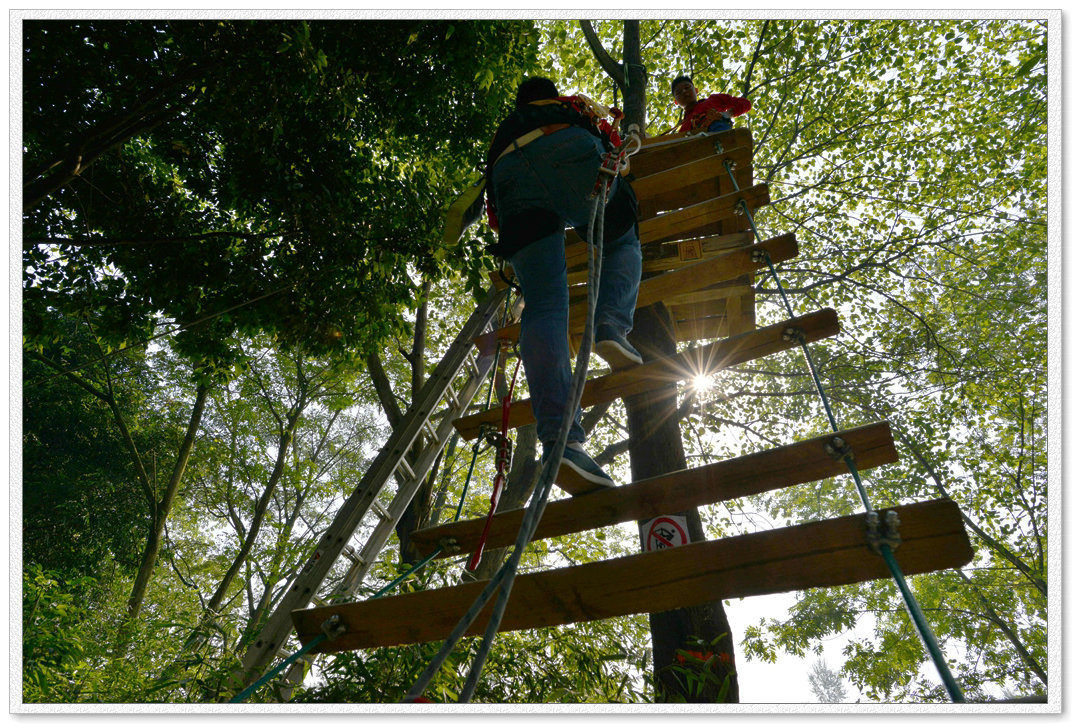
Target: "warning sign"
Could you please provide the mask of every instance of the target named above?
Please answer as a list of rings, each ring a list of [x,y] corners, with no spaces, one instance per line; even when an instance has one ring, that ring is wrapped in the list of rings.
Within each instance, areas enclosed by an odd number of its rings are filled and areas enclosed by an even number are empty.
[[[665,515],[641,522],[641,538],[643,551],[650,551],[679,546],[689,543],[686,518],[678,515]]]

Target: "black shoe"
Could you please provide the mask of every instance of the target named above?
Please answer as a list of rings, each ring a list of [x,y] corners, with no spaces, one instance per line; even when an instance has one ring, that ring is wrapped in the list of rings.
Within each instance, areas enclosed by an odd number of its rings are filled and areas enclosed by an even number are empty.
[[[601,326],[597,328],[596,335],[595,351],[608,363],[613,370],[619,370],[642,364],[643,360],[639,352],[622,336],[618,334],[609,326]]]

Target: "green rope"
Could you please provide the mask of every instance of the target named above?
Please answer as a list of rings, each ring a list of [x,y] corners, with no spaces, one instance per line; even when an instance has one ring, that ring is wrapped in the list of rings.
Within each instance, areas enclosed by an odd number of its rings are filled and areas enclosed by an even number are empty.
[[[326,634],[322,633],[313,638],[311,641],[298,651],[290,656],[264,675],[256,682],[232,698],[229,703],[241,703],[260,688],[264,684],[275,678],[278,674],[327,638]]]
[[[907,583],[904,575],[889,545],[880,544],[880,553],[899,589],[909,615],[938,672],[952,702],[963,703],[965,699],[960,687],[949,668],[938,643],[921,609]],[[838,432],[839,428],[826,393],[807,345],[804,339],[799,341],[809,370],[833,431]],[[843,458],[854,480],[866,513],[874,511],[868,499],[860,474],[853,462],[852,457],[848,452]],[[788,313],[793,318],[794,312],[768,252],[761,250],[764,258]],[[740,200],[739,205],[747,218],[755,239],[761,238],[746,200]],[[730,160],[724,160],[724,166],[736,191],[741,191]]]

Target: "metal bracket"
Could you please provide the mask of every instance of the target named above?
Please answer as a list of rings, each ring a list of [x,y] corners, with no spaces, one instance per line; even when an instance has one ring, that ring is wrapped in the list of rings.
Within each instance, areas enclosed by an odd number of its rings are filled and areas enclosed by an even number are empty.
[[[805,332],[800,328],[792,326],[789,326],[782,331],[782,340],[800,343],[805,343]]]
[[[898,548],[902,541],[899,531],[900,522],[897,512],[893,510],[886,510],[883,527],[881,527],[879,513],[875,511],[871,511],[866,514],[866,543],[875,554],[882,555],[881,546],[886,545],[893,551]]]
[[[460,551],[461,547],[458,542],[457,538],[453,537],[442,537],[438,543],[440,547],[445,553],[452,554]]]
[[[748,204],[744,199],[740,199],[736,204],[734,208],[734,214],[737,216],[741,216],[745,214],[748,210]]]
[[[770,262],[771,258],[767,250],[761,249],[756,249],[751,252],[751,262],[758,263],[764,263],[766,264]]]
[[[326,635],[329,640],[333,640],[346,632],[346,626],[342,618],[339,614],[334,614],[325,620],[321,625],[322,632]]]
[[[721,154],[725,153],[725,148],[720,140],[713,140],[713,149],[717,154]]]
[[[824,449],[834,460],[854,460],[854,454],[849,444],[842,438],[838,436],[834,436],[824,443]]]

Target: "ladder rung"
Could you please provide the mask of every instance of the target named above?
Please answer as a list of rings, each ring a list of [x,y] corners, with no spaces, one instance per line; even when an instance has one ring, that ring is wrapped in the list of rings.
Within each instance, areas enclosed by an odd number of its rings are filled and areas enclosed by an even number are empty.
[[[381,519],[389,519],[389,514],[377,501],[373,501],[370,505],[370,509]],[[400,465],[404,465],[404,461],[400,459]],[[411,478],[413,478],[413,473],[411,470]],[[358,559],[361,560],[360,556]]]
[[[847,473],[846,464],[827,455],[825,445],[837,434],[831,434],[703,466],[653,477],[630,484],[548,503],[532,540],[539,540],[679,511]],[[879,422],[837,433],[853,450],[855,464],[859,471],[898,461],[888,422]],[[446,557],[473,552],[485,526],[485,518],[446,524],[413,532],[410,540],[423,558],[433,552],[445,538],[455,539],[458,548],[440,555]],[[491,522],[486,545],[490,549],[514,543],[525,510],[516,509],[498,513]]]
[[[838,334],[838,319],[834,310],[828,308],[696,348],[587,381],[580,404],[583,408],[650,390],[685,379],[701,372],[713,373],[721,369],[788,349],[797,345],[796,341],[784,339],[784,331],[790,327],[800,330],[808,343]],[[502,413],[498,407],[484,412],[456,419],[454,425],[465,439],[473,440],[483,424],[499,425]],[[512,427],[522,426],[534,421],[531,401],[527,399],[512,403],[508,423]]]
[[[865,541],[866,514],[855,515],[711,541],[694,543],[600,562],[517,576],[499,630],[511,631],[694,606],[715,600],[840,585],[890,577],[884,559],[871,551]],[[312,652],[334,652],[445,639],[487,584],[480,581],[443,589],[422,591],[386,598],[292,612],[298,635],[304,645],[321,633],[321,624],[331,615],[341,615],[346,632],[317,646]],[[958,507],[951,500],[942,499],[892,508],[899,514],[901,542],[895,554],[903,572],[908,575],[966,565],[973,555]],[[491,608],[487,608],[466,633],[470,636],[484,631]]]
[[[364,559],[351,545],[347,545],[344,549],[342,554],[348,559],[355,564],[360,565],[365,563]]]
[[[753,148],[752,132],[745,128],[736,128],[731,130],[714,135],[685,137],[680,143],[662,145],[654,149],[643,148],[641,152],[631,158],[631,171],[637,178],[641,179],[690,162],[709,154],[715,153],[717,142],[727,151],[737,148]]]
[[[405,473],[408,479],[414,479],[414,472],[412,468],[406,460],[405,457],[400,457],[398,467]]]

